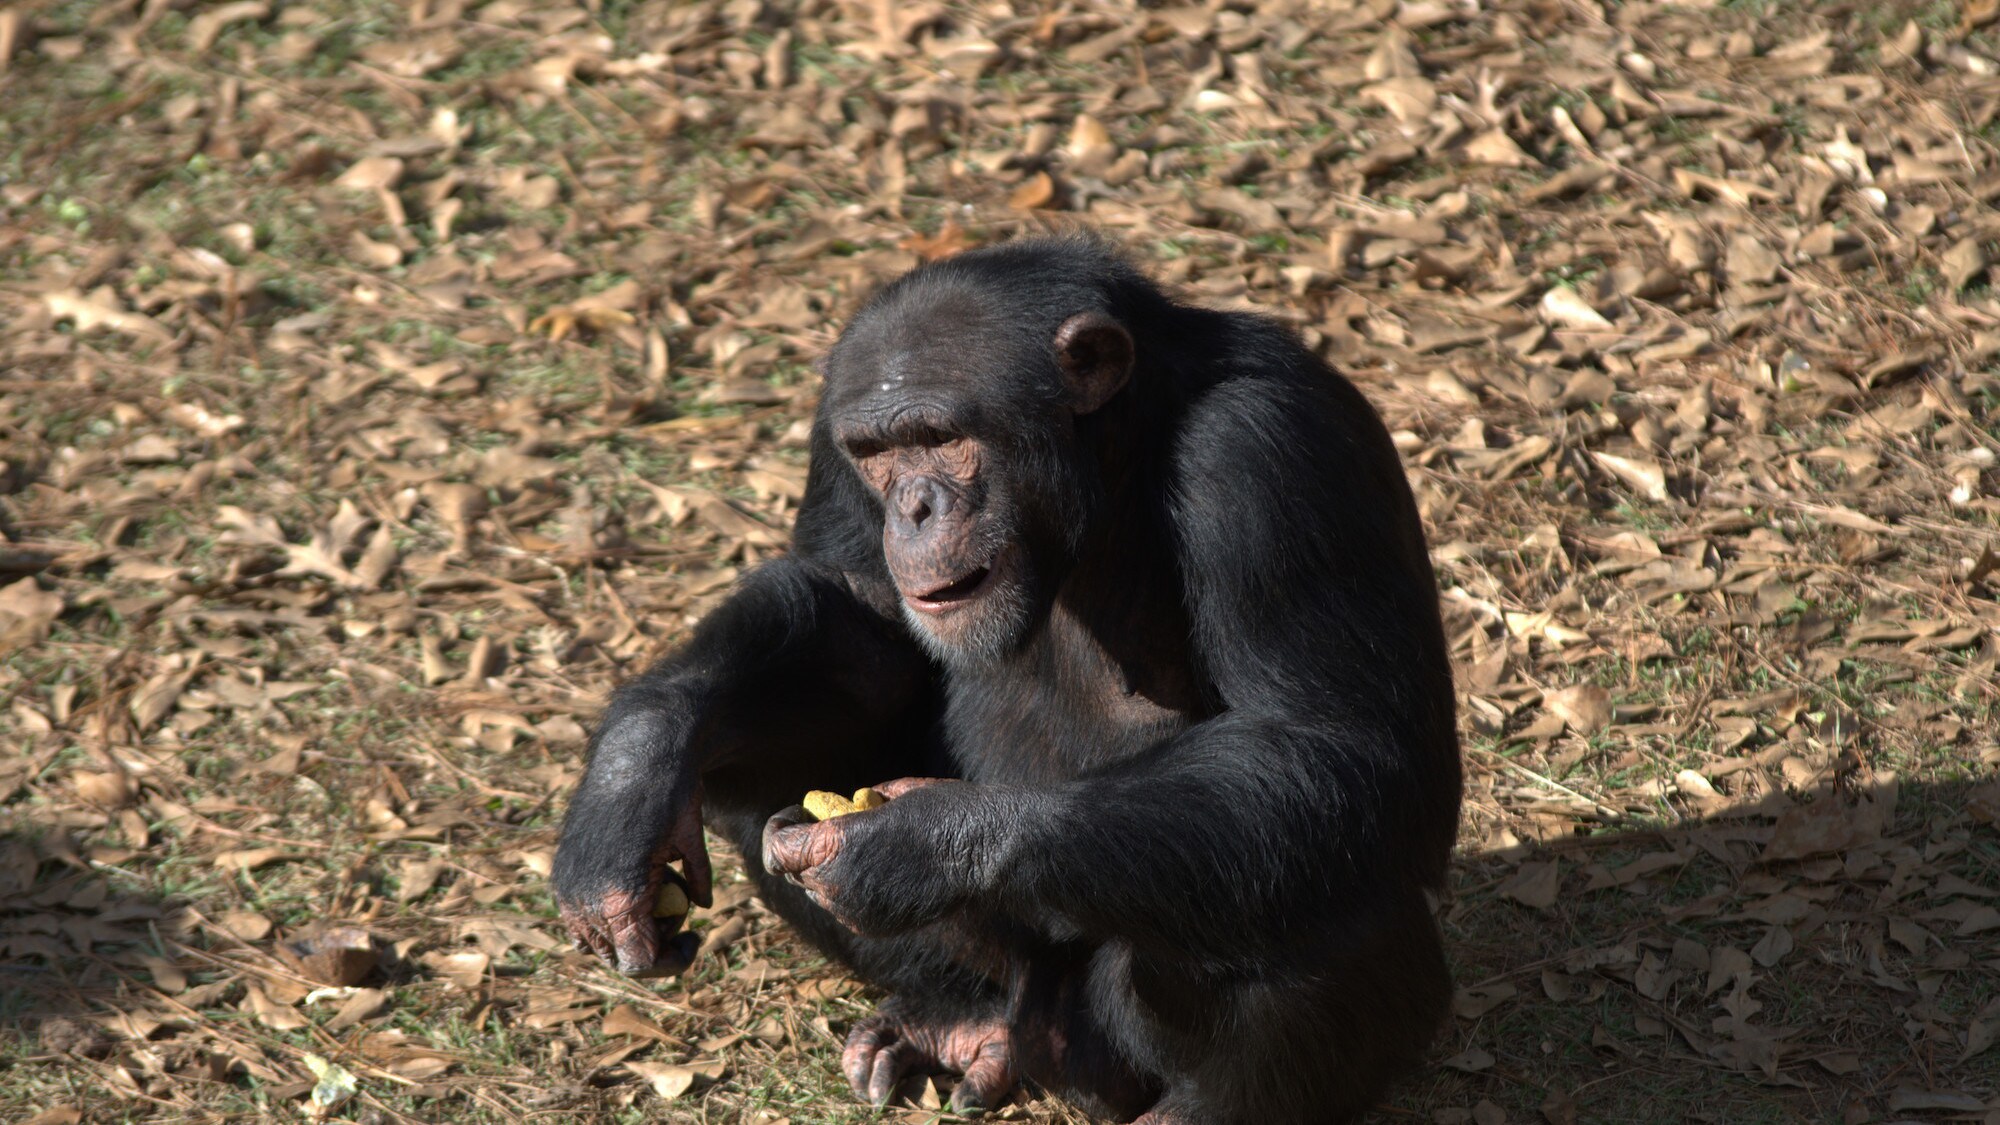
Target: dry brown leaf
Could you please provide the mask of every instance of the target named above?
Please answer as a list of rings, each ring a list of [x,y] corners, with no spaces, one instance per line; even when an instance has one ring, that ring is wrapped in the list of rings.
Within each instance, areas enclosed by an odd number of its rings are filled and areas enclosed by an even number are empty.
[[[1901,529],[1882,522],[1844,505],[1801,504],[1799,508],[1802,512],[1838,526],[1860,531],[1883,534],[1901,535],[1905,533]]]
[[[477,944],[481,952],[491,958],[502,958],[511,948],[522,947],[537,951],[545,951],[558,948],[561,943],[528,920],[501,917],[474,918],[458,924],[457,930],[461,940],[471,940]]]
[[[18,9],[12,9],[0,12],[0,75],[4,75],[8,70],[12,57],[32,40],[33,34],[25,13]]]
[[[34,577],[26,577],[0,588],[0,655],[37,644],[47,636],[53,624],[66,607],[62,595],[54,591],[44,591]]]
[[[362,265],[377,269],[387,269],[400,265],[403,260],[403,250],[392,243],[379,242],[356,230],[350,235],[348,245],[350,255]]]
[[[1464,145],[1461,151],[1466,158],[1475,163],[1501,167],[1520,168],[1539,166],[1539,162],[1522,149],[1510,136],[1499,130],[1491,130],[1479,135]]]
[[[1903,1089],[1891,1093],[1887,1101],[1890,1112],[1900,1114],[1925,1111],[1979,1114],[1987,1108],[1984,1100],[1977,1095],[1958,1091]]]
[[[357,161],[335,180],[335,186],[370,192],[395,189],[404,175],[405,163],[399,158],[388,156],[368,156]]]
[[[926,261],[934,261],[953,256],[978,244],[956,221],[947,220],[935,235],[927,236],[914,233],[904,238],[899,244],[902,248],[913,252]]]
[[[1034,210],[1051,206],[1055,199],[1055,183],[1046,172],[1038,172],[1021,182],[1009,196],[1008,205],[1017,210]]]
[[[487,953],[474,951],[448,952],[439,951],[426,955],[422,959],[425,965],[460,989],[473,990],[482,986],[491,967],[492,959]]]
[[[217,923],[224,931],[241,941],[248,943],[258,942],[269,936],[273,928],[272,922],[262,914],[241,910],[225,912],[216,919]]]
[[[1893,797],[1885,794],[1859,794],[1852,804],[1833,797],[1827,797],[1807,805],[1795,806],[1780,816],[1774,832],[1761,857],[1766,862],[1797,860],[1817,855],[1836,854],[1878,838],[1893,810]]]
[[[529,322],[528,331],[535,334],[546,334],[552,342],[559,342],[581,330],[594,333],[635,325],[638,318],[624,309],[571,305],[556,306]]]
[[[1965,1044],[1958,1061],[1962,1062],[1984,1053],[2000,1040],[2000,998],[1996,998],[1985,1005],[1967,1027]]]
[[[80,799],[87,804],[106,809],[120,809],[132,804],[138,796],[138,789],[129,774],[121,770],[103,772],[80,770],[70,774],[70,785]]]
[[[1946,281],[1954,292],[1965,289],[1975,281],[1984,278],[1991,260],[1979,238],[1964,238],[1950,246],[1941,257],[1940,261]]]
[[[1496,1062],[1495,1056],[1490,1052],[1478,1047],[1473,1047],[1457,1055],[1442,1060],[1442,1066],[1468,1073],[1477,1073],[1490,1069]]]
[[[275,1001],[256,983],[247,984],[243,1008],[265,1026],[275,1031],[291,1031],[310,1026],[310,1021],[292,1006]]]
[[[1480,1018],[1515,996],[1518,991],[1514,984],[1503,982],[1471,986],[1458,989],[1454,996],[1453,1013],[1461,1019],[1475,1020]]]
[[[1643,457],[1626,457],[1591,450],[1592,459],[1621,482],[1654,502],[1664,502],[1669,498],[1664,470],[1655,462]]]
[[[1538,306],[1544,318],[1551,323],[1565,327],[1590,331],[1612,330],[1612,322],[1600,314],[1573,289],[1559,286],[1546,291]]]
[[[44,302],[51,317],[56,320],[71,320],[79,334],[106,328],[146,341],[164,343],[172,341],[175,335],[152,317],[127,311],[114,304],[115,298],[107,291],[99,291],[88,296],[74,290],[45,294]]]
[[[259,0],[237,0],[233,2],[204,7],[187,22],[186,45],[190,51],[198,53],[208,51],[228,24],[249,20],[263,20],[270,15],[269,5]]]
[[[382,1014],[390,1007],[390,991],[383,989],[357,988],[346,1000],[341,1007],[324,1025],[327,1030],[337,1032],[345,1030]]]
[[[212,863],[218,868],[225,871],[249,871],[277,862],[307,858],[298,853],[281,847],[262,847],[258,848],[228,850],[213,856]]]
[[[1613,714],[1610,693],[1600,686],[1585,684],[1562,689],[1544,694],[1543,706],[1561,718],[1571,731],[1583,737],[1594,735],[1610,723]]]
[[[1360,93],[1363,98],[1381,105],[1406,129],[1423,123],[1436,106],[1438,98],[1435,84],[1419,75],[1409,75],[1389,79],[1361,88]],[[1470,153],[1473,159],[1479,159],[1479,155]]]
[[[1099,157],[1108,152],[1115,156],[1117,147],[1105,125],[1095,117],[1087,114],[1080,114],[1074,120],[1065,150],[1073,160],[1083,161]]]
[[[697,1078],[696,1072],[687,1067],[675,1064],[645,1061],[629,1061],[625,1063],[627,1069],[647,1082],[657,1096],[664,1100],[674,1100],[692,1088]]]
[[[666,1032],[658,1023],[641,1015],[628,1005],[617,1005],[605,1014],[601,1029],[604,1036],[631,1036],[666,1043],[677,1043],[681,1041]]]
[[[165,718],[189,684],[201,669],[205,654],[194,651],[171,655],[162,659],[161,670],[146,681],[132,696],[129,705],[136,727],[142,732],[149,730]]]
[[[1560,892],[1560,876],[1558,862],[1552,861],[1523,863],[1515,875],[1498,887],[1498,893],[1537,910],[1547,909],[1555,904]]]

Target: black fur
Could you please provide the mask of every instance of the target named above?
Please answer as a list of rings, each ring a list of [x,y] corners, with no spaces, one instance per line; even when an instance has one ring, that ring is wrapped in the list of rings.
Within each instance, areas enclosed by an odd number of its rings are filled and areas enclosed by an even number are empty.
[[[841,790],[902,776],[960,777],[971,783],[922,789],[853,820],[838,860],[842,914],[871,936],[856,936],[783,881],[759,874],[764,895],[815,943],[917,1009],[943,1016],[1007,1011],[1028,1076],[1106,1114],[1212,1122],[1346,1121],[1421,1056],[1445,1010],[1450,986],[1425,891],[1440,888],[1456,828],[1461,779],[1448,663],[1420,521],[1386,430],[1360,393],[1281,328],[1251,316],[1179,305],[1096,240],[1021,241],[923,266],[869,300],[832,351],[792,553],[755,571],[684,647],[615,696],[565,825],[555,878],[567,898],[644,885],[647,854],[700,774],[709,824],[754,857],[765,818],[812,788]],[[882,557],[882,509],[839,443],[852,427],[920,426],[939,417],[994,447],[1033,564],[1034,602],[1027,630],[994,658],[941,663],[913,640]],[[1137,354],[1129,384],[1095,413],[1071,417],[1050,341],[1068,316],[1104,312],[1128,330]]]

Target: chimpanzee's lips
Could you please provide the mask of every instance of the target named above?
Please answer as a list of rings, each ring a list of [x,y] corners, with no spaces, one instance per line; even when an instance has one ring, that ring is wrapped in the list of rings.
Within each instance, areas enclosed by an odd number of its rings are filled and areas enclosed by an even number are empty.
[[[991,574],[991,566],[981,566],[954,580],[924,593],[905,595],[906,603],[920,611],[933,614],[946,612],[955,606],[975,597]]]

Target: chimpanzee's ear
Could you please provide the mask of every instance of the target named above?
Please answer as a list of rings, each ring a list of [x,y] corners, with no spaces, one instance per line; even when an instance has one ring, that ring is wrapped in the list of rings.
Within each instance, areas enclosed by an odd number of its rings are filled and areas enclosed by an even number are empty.
[[[1054,348],[1069,394],[1072,411],[1079,415],[1091,413],[1109,401],[1128,381],[1134,362],[1134,346],[1130,334],[1115,320],[1100,312],[1085,312],[1070,317],[1056,330]]]

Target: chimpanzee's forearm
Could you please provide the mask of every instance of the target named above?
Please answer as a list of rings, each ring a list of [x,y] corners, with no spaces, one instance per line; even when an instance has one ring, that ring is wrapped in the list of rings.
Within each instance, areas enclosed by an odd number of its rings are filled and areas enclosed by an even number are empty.
[[[930,876],[946,886],[917,888],[915,872],[891,874],[879,892],[914,903],[971,902],[1018,917],[1040,919],[1071,936],[1123,939],[1162,956],[1228,960],[1279,951],[1297,941],[1320,940],[1353,921],[1364,921],[1386,895],[1416,887],[1411,871],[1387,861],[1409,828],[1383,813],[1415,779],[1396,775],[1400,756],[1353,733],[1228,715],[1198,726],[1152,752],[1105,772],[1050,787],[947,786],[910,793],[902,822],[915,835],[901,850],[931,857]]]
[[[780,771],[837,755],[840,747],[881,735],[923,690],[929,666],[895,626],[858,602],[840,577],[786,556],[746,575],[736,591],[698,625],[691,640],[615,693],[593,738],[590,766],[576,800],[589,801],[599,792],[666,786],[700,772]]]

